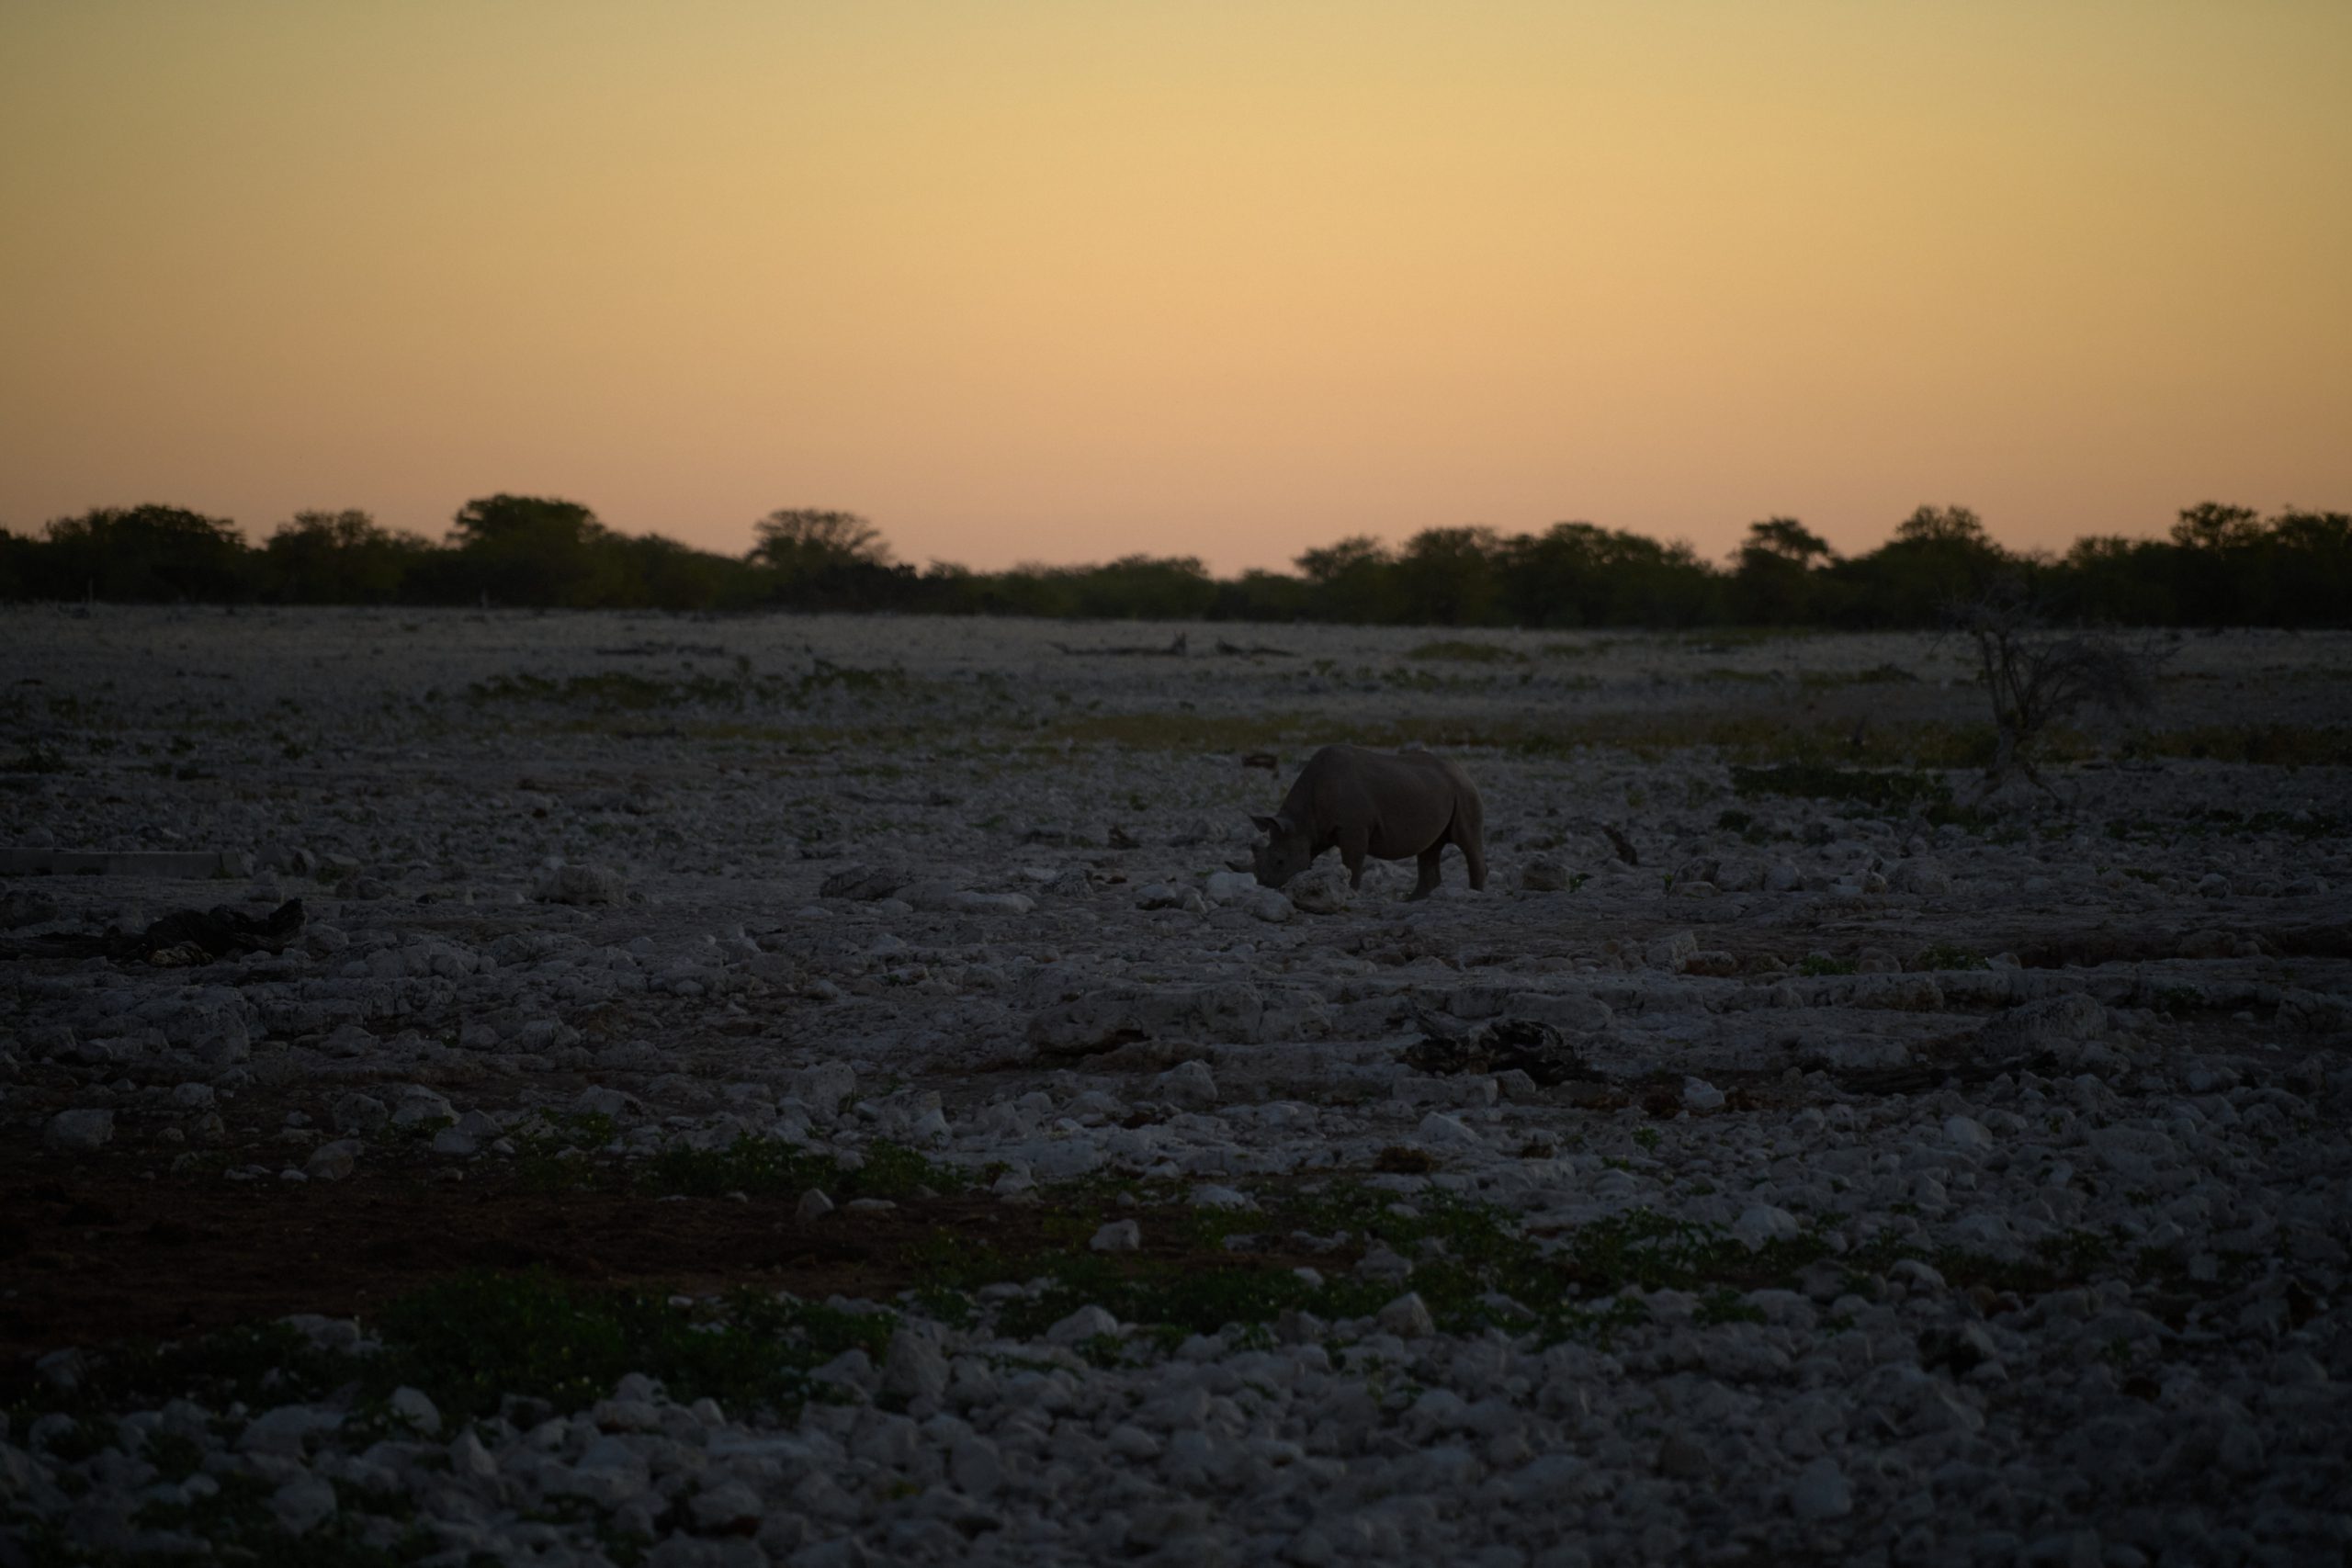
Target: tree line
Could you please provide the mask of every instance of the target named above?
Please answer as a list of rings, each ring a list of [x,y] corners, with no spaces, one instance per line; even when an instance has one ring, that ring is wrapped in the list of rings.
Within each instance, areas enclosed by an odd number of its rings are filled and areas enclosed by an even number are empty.
[[[1428,528],[1394,547],[1363,535],[1302,553],[1294,574],[1256,570],[1217,579],[1194,557],[1128,556],[1105,564],[979,572],[940,561],[920,570],[896,560],[878,529],[854,512],[779,510],[755,524],[753,547],[740,558],[612,529],[577,502],[502,494],[467,502],[442,542],[381,526],[365,511],[301,512],[253,547],[232,521],[164,504],[99,509],[49,523],[37,536],[0,532],[0,600],[506,606],[738,611],[763,609],[1536,627],[1789,626],[1867,628],[1938,626],[1952,605],[1996,593],[2027,596],[2059,617],[2141,626],[2323,626],[2352,623],[2352,514],[2287,508],[2272,515],[2210,502],[2183,510],[2165,537],[2084,536],[2064,553],[2007,551],[1966,507],[1919,507],[1872,551],[1843,557],[1795,518],[1757,521],[1726,563],[1710,563],[1689,546],[1575,521],[1514,536],[1479,525]]]

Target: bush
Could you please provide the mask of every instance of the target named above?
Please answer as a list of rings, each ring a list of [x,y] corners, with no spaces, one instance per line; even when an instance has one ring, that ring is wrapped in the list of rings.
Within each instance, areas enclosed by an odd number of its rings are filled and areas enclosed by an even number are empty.
[[[251,597],[250,552],[232,523],[181,508],[149,504],[125,509],[102,508],[47,525],[44,543],[28,553],[27,586],[36,597],[159,602],[198,601],[231,604]]]
[[[1996,784],[2018,773],[2041,785],[2035,756],[2052,728],[2086,706],[2102,707],[2121,717],[2139,716],[2153,708],[2154,674],[2165,653],[2152,647],[2127,647],[2107,636],[2052,631],[2036,609],[2012,597],[1987,597],[1962,608],[1955,619],[1975,644],[1996,731],[1996,751],[1986,773]]]
[[[894,561],[878,528],[855,512],[780,509],[756,523],[754,547],[741,558],[695,548],[659,536],[622,536],[574,501],[500,493],[467,502],[442,545],[382,529],[364,512],[301,512],[254,550],[227,521],[165,505],[99,510],[51,523],[38,539],[0,534],[0,597],[148,601],[411,604],[730,610],[894,611],[1055,617],[1243,620],[1533,627],[1757,626],[1928,626],[1948,624],[1948,605],[2025,595],[2054,615],[2120,625],[2342,625],[2352,621],[2352,514],[2289,509],[2265,521],[2249,509],[2206,503],[2183,510],[2169,539],[2086,538],[2056,560],[2009,555],[1966,507],[1917,508],[1879,549],[1843,559],[1794,518],[1757,522],[1725,570],[1706,563],[1689,546],[1573,521],[1523,536],[1475,525],[1423,529],[1396,551],[1363,535],[1301,553],[1294,574],[1255,570],[1218,581],[1197,558],[1130,555],[1099,565],[1021,567],[988,574],[937,561],[922,570]]]

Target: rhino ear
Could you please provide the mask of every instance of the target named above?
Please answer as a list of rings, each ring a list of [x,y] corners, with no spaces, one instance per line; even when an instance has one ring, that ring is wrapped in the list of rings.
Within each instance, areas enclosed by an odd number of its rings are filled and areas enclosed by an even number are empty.
[[[1282,822],[1278,817],[1257,816],[1253,814],[1251,820],[1258,829],[1271,837],[1279,836],[1282,829]]]

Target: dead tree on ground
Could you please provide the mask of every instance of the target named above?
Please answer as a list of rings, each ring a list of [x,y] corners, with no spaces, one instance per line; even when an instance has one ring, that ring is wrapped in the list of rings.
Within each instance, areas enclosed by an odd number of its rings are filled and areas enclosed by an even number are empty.
[[[2056,629],[2028,602],[2014,596],[1985,596],[1958,609],[1953,620],[1974,642],[1996,726],[1996,751],[1986,774],[1990,789],[2020,775],[2046,793],[2056,795],[2038,771],[2038,755],[2052,728],[2086,706],[2104,709],[2120,718],[2139,717],[2154,708],[2155,672],[2170,651],[2151,643],[2131,645],[2101,633]]]

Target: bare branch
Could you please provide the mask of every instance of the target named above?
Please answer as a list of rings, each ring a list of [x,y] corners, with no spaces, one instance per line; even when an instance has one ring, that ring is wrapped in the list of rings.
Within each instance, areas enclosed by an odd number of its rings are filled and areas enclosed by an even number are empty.
[[[2018,773],[2048,791],[2037,767],[2038,754],[2052,728],[2088,706],[2124,718],[2139,717],[2154,710],[2155,672],[2171,651],[2152,641],[2130,645],[2104,633],[2053,629],[2032,604],[2015,594],[1990,594],[1955,609],[1951,619],[1973,640],[1996,731],[1996,750],[1986,775],[1996,785]]]

